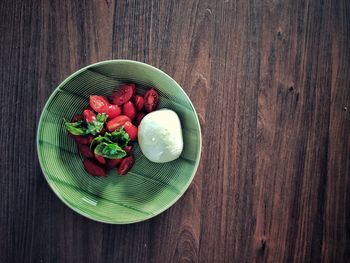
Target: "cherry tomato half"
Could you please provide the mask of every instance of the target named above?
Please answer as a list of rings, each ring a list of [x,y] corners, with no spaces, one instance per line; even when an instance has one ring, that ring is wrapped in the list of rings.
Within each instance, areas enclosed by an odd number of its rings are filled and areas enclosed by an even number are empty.
[[[109,105],[109,103],[106,97],[102,96],[91,95],[89,99],[89,103],[91,107],[95,112],[100,113],[106,113],[105,111],[106,109]]]
[[[131,121],[129,117],[125,115],[120,115],[107,122],[107,129],[111,132],[112,132],[118,128],[122,127],[125,123],[125,122],[129,121],[129,122]]]
[[[77,144],[78,148],[78,149],[83,156],[87,158],[93,158],[94,156],[93,152],[91,151],[89,146],[81,144]]]
[[[120,115],[121,114],[121,110],[119,106],[117,105],[111,104],[107,107],[106,111],[106,115],[107,114],[109,119],[115,118],[116,117]]]
[[[137,117],[135,121],[135,125],[138,127],[140,124],[142,120],[145,116],[145,113],[141,112],[140,112]]]
[[[75,135],[71,135],[74,140],[79,144],[83,144],[88,145],[91,143],[94,138],[92,135],[83,136]]]
[[[115,118],[121,114],[121,110],[119,106],[118,105],[110,104],[106,97],[93,95],[94,96],[90,96],[90,105],[93,110],[99,113],[105,113],[107,114],[109,119]]]
[[[104,168],[100,166],[97,162],[87,159],[86,158],[83,162],[84,167],[87,172],[91,175],[96,176],[106,176],[106,172]]]
[[[134,100],[135,105],[138,112],[139,112],[143,109],[144,105],[144,99],[143,97],[139,95],[135,95]]]
[[[136,109],[133,103],[134,102],[129,101],[127,102],[123,105],[123,114],[129,117],[131,121],[136,117]]]
[[[146,93],[144,97],[145,103],[144,107],[145,107],[146,112],[151,112],[157,109],[159,101],[159,96],[157,92],[154,88],[150,88]]]
[[[124,128],[126,133],[128,134],[131,141],[135,141],[137,138],[138,132],[138,128],[131,123],[130,121],[126,121],[124,124]]]
[[[97,153],[94,154],[97,161],[102,164],[106,164],[106,161],[104,157],[96,154]]]
[[[124,158],[123,158],[117,171],[119,172],[117,173],[121,176],[127,173],[132,167],[134,163],[134,158],[132,156],[128,156]]]
[[[107,169],[111,169],[116,167],[121,163],[122,159],[122,158],[118,159],[107,159],[106,162],[107,162],[106,165]]]
[[[113,92],[112,95],[112,99],[113,103],[120,106],[130,100],[135,93],[136,92],[136,88],[135,84],[131,83],[132,84],[122,84],[117,91]]]
[[[93,123],[94,120],[96,120],[96,114],[91,110],[87,109],[86,108],[83,112],[84,117],[86,121],[86,122]]]
[[[132,152],[132,147],[133,149],[132,145],[128,145],[130,146],[125,146],[123,149],[125,150],[127,154],[131,154]]]

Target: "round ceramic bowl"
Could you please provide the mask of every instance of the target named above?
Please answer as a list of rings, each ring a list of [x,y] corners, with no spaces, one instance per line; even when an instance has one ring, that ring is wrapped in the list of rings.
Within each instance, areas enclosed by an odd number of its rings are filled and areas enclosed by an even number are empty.
[[[140,62],[128,60],[111,60],[93,64],[77,71],[62,82],[51,95],[42,112],[37,131],[37,149],[41,168],[49,185],[59,198],[72,209],[82,215],[97,221],[116,224],[124,224],[142,221],[158,215],[176,202],[184,193],[189,186],[196,172],[200,160],[201,144],[201,133],[197,114],[189,98],[181,87],[169,76],[157,68]],[[110,95],[120,84],[126,82],[133,82],[137,84],[137,93],[144,94],[148,87],[155,87],[160,96],[159,108],[168,108],[174,110],[178,115],[181,122],[184,141],[184,148],[180,158],[171,162],[161,164],[150,162],[142,153],[136,143],[134,150],[135,164],[125,176],[118,176],[115,169],[111,170],[107,177],[95,177],[90,175],[84,170],[81,157],[73,140],[66,135],[63,119],[70,119],[73,115],[81,113],[83,109],[87,107],[89,95]]]

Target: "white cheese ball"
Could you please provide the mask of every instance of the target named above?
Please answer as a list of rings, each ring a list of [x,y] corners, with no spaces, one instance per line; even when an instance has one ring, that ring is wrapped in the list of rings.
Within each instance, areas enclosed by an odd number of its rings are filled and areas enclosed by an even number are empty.
[[[151,162],[162,163],[173,161],[179,157],[183,149],[183,139],[180,121],[177,114],[173,111],[168,109],[160,109],[162,110],[155,111],[148,114],[143,118],[138,128],[138,142],[142,152]]]

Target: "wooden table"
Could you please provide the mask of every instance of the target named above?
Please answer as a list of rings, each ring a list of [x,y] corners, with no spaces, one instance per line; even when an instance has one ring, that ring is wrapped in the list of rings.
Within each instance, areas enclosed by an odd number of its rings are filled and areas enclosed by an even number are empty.
[[[2,0],[0,6],[0,36],[1,125],[0,262],[253,262],[349,262],[350,248],[350,2],[346,0],[294,0],[236,1],[230,0],[114,1]],[[203,133],[203,148],[200,166],[195,178],[185,195],[170,209],[151,220],[131,225],[109,225],[91,221],[70,210],[51,191],[42,174],[37,157],[35,144],[36,128],[41,111],[50,94],[63,79],[80,68],[92,63],[115,58],[124,58],[142,61],[155,66],[168,73],[185,89],[198,111]]]

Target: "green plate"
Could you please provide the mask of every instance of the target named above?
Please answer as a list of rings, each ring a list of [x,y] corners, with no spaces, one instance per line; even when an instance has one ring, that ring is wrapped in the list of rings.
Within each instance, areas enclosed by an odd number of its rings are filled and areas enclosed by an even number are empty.
[[[73,210],[91,219],[105,223],[124,224],[142,221],[155,216],[164,211],[176,202],[184,193],[191,183],[199,164],[201,148],[201,133],[197,114],[190,100],[181,87],[169,76],[155,67],[139,62],[127,60],[111,60],[97,63],[84,68],[71,75],[60,84],[50,97],[44,108],[39,122],[37,134],[37,148],[40,164],[43,172],[48,183],[59,198]],[[69,119],[75,114],[81,113],[88,105],[88,97],[93,94],[100,95],[109,95],[123,82],[135,82],[138,86],[138,93],[144,94],[148,87],[155,87],[160,95],[160,101],[159,108],[168,108],[174,110],[178,115],[181,121],[184,140],[184,148],[180,158],[172,162],[161,164],[150,162],[141,152],[137,144],[134,148],[135,164],[128,174],[122,177],[118,176],[116,170],[111,170],[107,177],[94,177],[87,174],[82,165],[82,159],[77,150],[75,143],[68,137],[63,124],[63,118]]]

